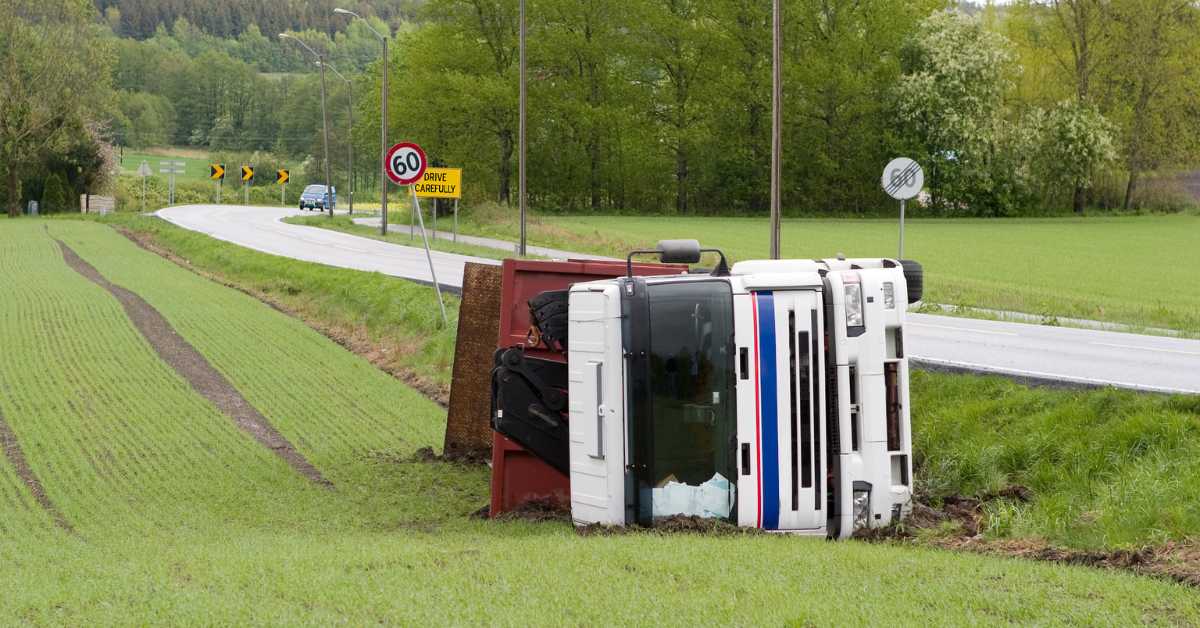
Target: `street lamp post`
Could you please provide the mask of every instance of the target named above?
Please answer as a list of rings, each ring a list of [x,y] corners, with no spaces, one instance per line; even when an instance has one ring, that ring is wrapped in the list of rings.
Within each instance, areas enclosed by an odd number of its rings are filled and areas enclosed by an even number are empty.
[[[290,39],[298,43],[316,57],[321,69],[321,98],[323,125],[323,148],[324,152],[326,188],[325,203],[331,218],[333,215],[333,210],[331,186],[330,165],[328,146],[328,118],[326,106],[326,94],[325,63],[322,55],[311,48],[301,40],[287,33],[280,33],[279,38],[284,39]]]
[[[770,248],[770,259],[777,259],[781,258],[781,198],[782,156],[781,128],[782,124],[782,60],[781,56],[782,38],[782,15],[781,0],[774,0],[772,15],[773,36],[772,55],[772,135],[770,181],[770,219],[771,223]]]
[[[349,130],[347,139],[348,155],[349,181],[349,214],[353,215],[353,205],[355,186],[353,156],[353,95],[353,83],[337,71],[335,67],[330,64],[326,64],[329,70],[333,72],[339,79],[346,83],[348,90],[348,118]]]
[[[526,51],[526,0],[520,0],[519,9],[519,122],[518,189],[519,200],[520,230],[518,253],[523,258],[526,254],[527,243],[526,224],[527,200],[526,175],[526,108],[527,98],[526,75],[527,70]]]
[[[347,15],[362,21],[367,28],[380,40],[382,45],[381,90],[381,132],[380,159],[381,169],[380,176],[381,198],[381,234],[386,236],[388,227],[387,196],[389,179],[387,173],[386,155],[388,148],[387,136],[388,132],[388,39],[373,28],[370,23],[354,12],[340,8],[335,8],[333,13]]]

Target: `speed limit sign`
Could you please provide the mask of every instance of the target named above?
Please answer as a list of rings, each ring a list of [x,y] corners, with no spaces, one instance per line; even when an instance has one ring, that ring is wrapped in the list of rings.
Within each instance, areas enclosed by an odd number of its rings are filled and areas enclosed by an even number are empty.
[[[405,143],[395,144],[386,154],[386,165],[388,177],[395,183],[399,185],[410,185],[420,180],[426,170],[427,162],[425,153],[416,143]]]

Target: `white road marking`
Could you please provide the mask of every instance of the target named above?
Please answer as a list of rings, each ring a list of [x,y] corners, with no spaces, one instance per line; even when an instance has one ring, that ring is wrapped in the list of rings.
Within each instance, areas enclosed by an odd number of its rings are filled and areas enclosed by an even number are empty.
[[[1158,348],[1130,345],[1099,342],[1092,342],[1091,344],[1118,348],[1122,348],[1146,351],[1169,353],[1185,355],[1200,356],[1200,352],[1195,352],[1170,349]]]
[[[1004,336],[1019,336],[1017,332],[994,331],[990,330],[970,329],[952,326],[923,323],[909,322],[908,325],[912,326],[938,328],[956,331],[966,333],[971,333],[997,335]]]

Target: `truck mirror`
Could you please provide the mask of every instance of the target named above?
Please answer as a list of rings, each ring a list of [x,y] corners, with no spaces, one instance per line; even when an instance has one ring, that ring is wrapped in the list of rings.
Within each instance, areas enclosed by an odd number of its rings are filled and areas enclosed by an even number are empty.
[[[713,252],[720,255],[720,261],[711,274],[715,276],[725,276],[729,274],[729,267],[723,252],[717,249],[703,248],[697,240],[691,239],[660,240],[655,250],[636,250],[629,253],[626,260],[627,264],[627,276],[633,277],[632,258],[636,255],[659,255],[660,262],[670,264],[694,264],[700,261],[702,252]]]
[[[700,262],[701,252],[700,242],[693,239],[660,240],[656,246],[658,252],[663,263],[675,263],[694,264]]]

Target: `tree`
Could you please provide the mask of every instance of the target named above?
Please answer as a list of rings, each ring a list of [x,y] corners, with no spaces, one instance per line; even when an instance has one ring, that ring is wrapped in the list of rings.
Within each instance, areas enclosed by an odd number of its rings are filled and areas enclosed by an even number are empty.
[[[925,19],[911,37],[904,53],[906,70],[896,89],[900,121],[909,129],[910,140],[919,151],[919,161],[927,166],[927,185],[931,191],[935,208],[945,211],[968,211],[977,215],[1001,215],[1012,210],[1020,195],[1016,154],[1011,127],[1005,117],[1005,94],[1013,85],[1009,73],[1014,58],[1007,42],[1001,35],[986,30],[979,19],[954,12],[938,12]]]
[[[1033,170],[1047,191],[1045,196],[1052,197],[1055,190],[1069,189],[1078,203],[1079,190],[1090,188],[1095,174],[1116,158],[1113,126],[1094,108],[1074,100],[1066,100],[1047,111],[1035,110],[1032,114],[1035,118],[1028,124],[1034,131],[1033,143],[1028,150],[1034,165]],[[1081,212],[1082,208],[1077,204],[1074,211]]]
[[[4,170],[9,217],[20,213],[22,165],[62,148],[68,138],[63,131],[88,118],[97,104],[108,99],[110,53],[105,43],[96,36],[91,24],[94,9],[91,3],[83,0],[0,0],[0,39],[0,139],[0,165]]]
[[[1194,107],[1195,95],[1200,88],[1200,70],[1196,67],[1200,52],[1200,13],[1193,2],[1186,0],[1119,0],[1110,6],[1115,45],[1123,52],[1113,61],[1112,87],[1118,100],[1113,115],[1124,123],[1123,154],[1128,178],[1122,205],[1126,210],[1132,206],[1140,177],[1144,172],[1164,165],[1189,161],[1188,149],[1196,147],[1194,137],[1200,130],[1200,123]]]

